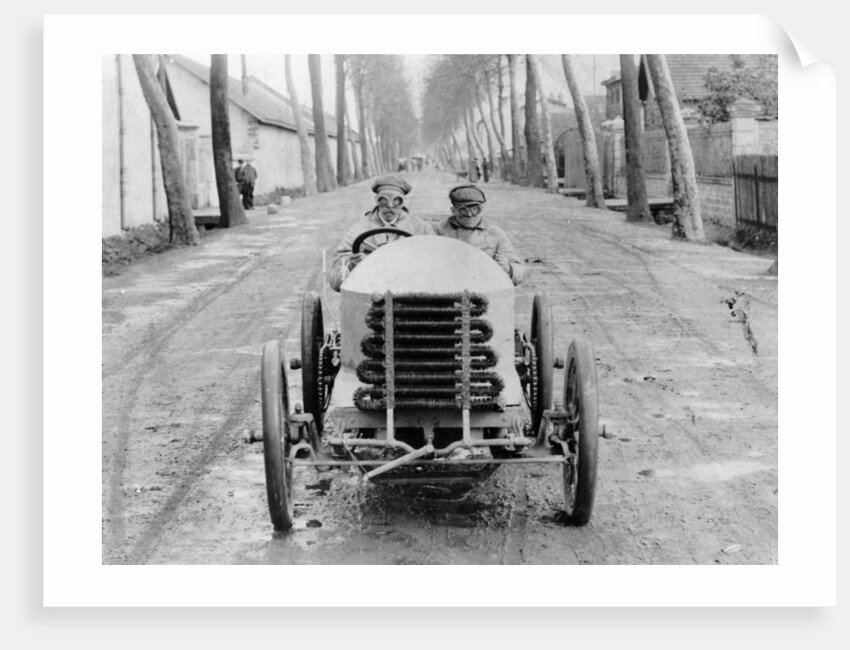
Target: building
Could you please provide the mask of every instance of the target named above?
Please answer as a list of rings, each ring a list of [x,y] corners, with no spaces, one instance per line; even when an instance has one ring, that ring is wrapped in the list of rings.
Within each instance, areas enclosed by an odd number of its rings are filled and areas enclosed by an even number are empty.
[[[558,177],[564,179],[564,186],[568,188],[583,187],[585,183],[585,177],[583,152],[576,114],[574,109],[563,102],[550,98],[549,103],[550,119],[558,173]],[[597,147],[601,147],[601,126],[605,120],[605,97],[601,95],[584,96],[585,103],[597,141]]]
[[[778,120],[775,115],[764,114],[764,107],[747,97],[736,97],[728,107],[729,120],[711,122],[702,114],[701,105],[709,94],[705,84],[706,75],[712,68],[721,72],[733,70],[735,57],[752,70],[758,70],[768,84],[776,82],[775,56],[714,54],[683,55],[667,54],[666,59],[687,131],[693,159],[703,219],[734,227],[738,218],[735,188],[735,160],[742,156],[777,156]],[[673,191],[667,140],[653,93],[645,58],[642,54],[638,70],[638,88],[642,112],[642,164],[649,196],[669,197]],[[601,84],[606,88],[606,116],[600,153],[604,190],[620,198],[627,193],[621,83],[619,74],[613,74]]]
[[[103,56],[102,133],[103,172],[102,177],[102,237],[112,236],[132,227],[168,220],[154,127],[130,55]],[[254,195],[261,195],[279,189],[297,189],[304,185],[293,107],[290,100],[254,77],[231,78],[228,90],[231,143],[234,160],[250,160],[259,172]],[[159,56],[159,76],[178,126],[184,174],[194,209],[218,207],[212,147],[209,79],[209,67],[181,55]],[[336,150],[337,125],[334,116],[325,114],[325,124],[331,152]],[[304,118],[313,151],[314,128],[311,110],[298,106]]]
[[[686,122],[695,123],[700,120],[700,105],[708,93],[705,84],[706,75],[712,68],[723,73],[733,70],[733,56],[739,59],[746,66],[753,69],[763,69],[769,74],[777,75],[777,61],[775,56],[754,55],[706,54],[666,54],[666,59],[683,118]],[[647,101],[653,98],[652,85],[646,62],[645,55],[641,55],[637,70],[639,97],[645,110],[644,123],[648,129],[661,125],[657,107],[654,101]],[[606,93],[606,120],[622,117],[622,91],[619,71],[615,71],[602,84]]]

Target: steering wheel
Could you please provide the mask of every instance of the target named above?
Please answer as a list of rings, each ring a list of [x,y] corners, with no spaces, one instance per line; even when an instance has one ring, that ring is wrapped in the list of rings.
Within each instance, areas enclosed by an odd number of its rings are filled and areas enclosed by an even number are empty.
[[[414,233],[395,227],[384,226],[365,231],[355,238],[352,244],[352,254],[360,253],[360,249],[364,241],[368,238],[377,234],[387,233],[394,234],[405,237],[410,237]]]

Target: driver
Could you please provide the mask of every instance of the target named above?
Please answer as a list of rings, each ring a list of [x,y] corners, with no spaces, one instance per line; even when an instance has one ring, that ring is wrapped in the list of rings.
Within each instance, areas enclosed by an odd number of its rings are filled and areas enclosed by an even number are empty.
[[[436,235],[432,223],[411,214],[405,204],[405,196],[413,189],[406,180],[398,176],[384,176],[376,180],[371,187],[375,195],[376,206],[364,214],[365,219],[359,219],[348,229],[336,249],[329,275],[329,284],[335,291],[339,291],[343,280],[362,260],[366,254],[379,246],[399,238],[399,236],[391,233],[380,233],[368,238],[358,254],[352,253],[352,244],[358,235],[369,230],[384,227],[395,227],[415,235]]]
[[[472,183],[453,187],[448,194],[452,204],[451,215],[434,226],[437,234],[459,239],[480,249],[494,259],[509,276],[515,286],[521,284],[524,274],[524,267],[516,251],[505,232],[498,226],[482,219],[482,206],[486,199],[482,190]]]

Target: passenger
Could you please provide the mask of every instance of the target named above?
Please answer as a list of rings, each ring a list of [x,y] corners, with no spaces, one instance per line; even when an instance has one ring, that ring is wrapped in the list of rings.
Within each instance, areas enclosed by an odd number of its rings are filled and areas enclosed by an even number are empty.
[[[352,245],[357,236],[366,231],[383,227],[395,227],[409,232],[414,235],[432,235],[436,234],[432,223],[411,214],[405,204],[405,196],[413,189],[406,180],[398,176],[387,176],[377,179],[372,186],[372,190],[375,194],[376,206],[365,214],[366,219],[359,219],[348,229],[336,249],[329,275],[329,284],[334,290],[339,291],[343,280],[363,259],[368,252],[379,246],[399,238],[401,236],[390,233],[377,234],[373,237],[368,238],[366,246],[357,254],[352,254]]]
[[[520,285],[524,275],[524,267],[506,233],[497,225],[484,221],[482,215],[482,206],[486,199],[483,191],[473,184],[455,186],[448,194],[452,203],[451,216],[436,224],[435,228],[438,235],[452,237],[459,239],[478,248],[493,258],[509,276],[515,285]]]

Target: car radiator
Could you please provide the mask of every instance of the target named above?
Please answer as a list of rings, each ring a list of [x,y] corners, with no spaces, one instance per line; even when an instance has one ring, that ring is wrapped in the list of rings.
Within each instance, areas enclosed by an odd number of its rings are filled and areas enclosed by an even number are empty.
[[[412,408],[441,409],[466,408],[480,410],[497,407],[504,382],[492,368],[497,364],[497,354],[487,344],[493,334],[493,327],[483,317],[488,309],[485,296],[467,292],[460,294],[412,294],[394,295],[390,292],[373,298],[365,320],[371,332],[360,343],[365,358],[357,367],[357,378],[366,385],[355,390],[354,401],[359,409]]]

